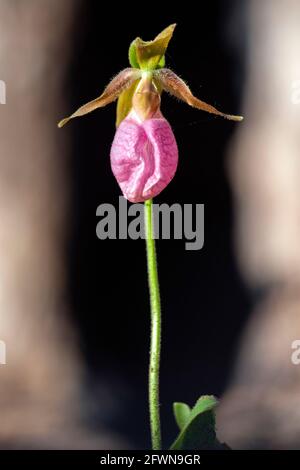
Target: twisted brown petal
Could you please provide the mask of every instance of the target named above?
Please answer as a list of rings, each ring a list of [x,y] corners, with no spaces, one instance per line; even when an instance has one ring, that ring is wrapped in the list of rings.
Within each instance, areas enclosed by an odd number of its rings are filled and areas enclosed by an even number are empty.
[[[164,90],[178,98],[184,101],[191,106],[204,111],[218,115],[230,120],[239,121],[243,120],[243,116],[229,115],[224,113],[218,110],[214,107],[202,101],[194,96],[185,82],[172,71],[166,68],[162,68],[162,69],[155,71],[155,76],[156,80],[160,83]]]
[[[91,112],[98,108],[103,107],[117,99],[120,94],[125,90],[129,88],[133,83],[141,77],[141,71],[138,69],[131,68],[127,68],[123,70],[115,77],[112,80],[105,89],[101,96],[80,107],[79,109],[70,116],[66,118],[59,122],[58,127],[62,127],[71,119],[82,116]]]

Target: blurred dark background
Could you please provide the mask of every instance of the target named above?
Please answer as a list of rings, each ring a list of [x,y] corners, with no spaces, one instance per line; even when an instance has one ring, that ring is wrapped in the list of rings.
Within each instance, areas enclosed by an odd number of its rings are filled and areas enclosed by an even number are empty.
[[[161,408],[164,445],[166,449],[177,433],[171,405],[175,400],[193,404],[201,394],[213,394],[222,399],[217,410],[218,437],[234,449],[265,449],[300,448],[300,369],[292,348],[300,333],[300,195],[299,191],[300,145],[299,113],[300,95],[300,9],[299,0],[228,0],[179,4],[139,2],[121,5],[93,0],[0,0],[0,345],[6,348],[6,362],[0,359],[0,449],[105,449],[150,448],[147,400],[150,318],[144,241],[96,239],[96,207],[105,202],[118,207],[120,191],[111,171],[109,153],[115,130],[115,103],[75,121],[61,131],[56,123],[83,104],[100,95],[111,78],[128,65],[128,46],[138,36],[150,41],[169,24],[178,23],[166,55],[167,65],[188,83],[195,95],[226,113],[244,115],[244,122],[234,123],[191,108],[163,93],[161,109],[173,128],[179,148],[179,168],[173,180],[155,202],[205,204],[205,244],[200,251],[185,251],[185,240],[157,240],[157,247],[162,300],[163,330],[161,377]]]
[[[239,275],[233,252],[232,224],[233,220],[232,196],[226,172],[226,148],[238,125],[195,110],[164,94],[162,101],[162,111],[173,127],[178,144],[180,157],[178,171],[172,183],[157,197],[156,202],[205,204],[205,245],[201,251],[185,251],[183,240],[157,241],[157,247],[162,300],[163,332],[161,378],[161,410],[165,441],[170,443],[177,431],[172,412],[173,401],[184,401],[192,405],[201,394],[222,395],[229,381],[240,335],[250,311],[251,298]],[[86,384],[94,403],[89,416],[95,427],[100,423],[128,437],[133,446],[145,447],[149,439],[147,400],[147,374],[150,324],[144,240],[98,240],[95,231],[97,222],[96,209],[99,204],[109,202],[118,207],[119,188],[110,169],[109,151],[114,134],[115,104],[81,119],[73,121],[67,130],[72,140],[72,156],[70,160],[72,193],[70,211],[72,219],[68,242],[68,275],[72,306],[87,369]],[[148,41],[168,25],[176,21],[177,26],[166,57],[167,65],[186,80],[196,96],[231,114],[239,114],[245,76],[244,52],[246,45],[245,17],[246,4],[236,10],[237,1],[217,1],[201,3],[197,8],[189,1],[177,8],[173,5],[143,3],[109,7],[96,0],[90,0],[82,6],[66,85],[69,101],[69,112],[98,95],[114,74],[128,65],[127,52],[130,43],[137,35]],[[113,402],[106,410],[106,396],[102,386]]]

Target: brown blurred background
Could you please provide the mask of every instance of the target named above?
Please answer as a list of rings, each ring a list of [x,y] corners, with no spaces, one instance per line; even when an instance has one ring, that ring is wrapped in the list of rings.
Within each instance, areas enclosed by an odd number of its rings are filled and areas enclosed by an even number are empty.
[[[177,11],[173,5],[149,9],[146,17],[141,3],[116,8],[95,0],[0,0],[0,79],[6,83],[6,104],[0,104],[0,340],[6,341],[7,365],[0,365],[0,448],[146,448],[149,444],[147,393],[149,314],[143,241],[116,240],[99,241],[96,237],[96,207],[103,202],[118,203],[119,189],[110,171],[109,149],[114,133],[115,109],[113,105],[58,131],[56,122],[81,104],[99,95],[110,78],[127,64],[127,47],[137,35],[149,40],[170,23],[179,23],[167,55],[167,65],[186,79],[196,95],[227,112],[245,115],[244,123],[236,124],[205,115],[163,96],[163,110],[177,136],[181,163],[174,181],[159,197],[157,202],[205,203],[205,246],[200,252],[185,252],[184,241],[158,241],[158,251],[164,316],[161,397],[165,447],[177,432],[172,415],[172,401],[186,401],[192,404],[201,394],[212,393],[221,397],[218,419],[219,436],[234,448],[300,448],[300,367],[291,363],[292,342],[300,337],[299,246],[299,104],[296,82],[300,80],[300,6],[298,0],[269,0],[215,1],[203,4],[199,17],[190,5]]]

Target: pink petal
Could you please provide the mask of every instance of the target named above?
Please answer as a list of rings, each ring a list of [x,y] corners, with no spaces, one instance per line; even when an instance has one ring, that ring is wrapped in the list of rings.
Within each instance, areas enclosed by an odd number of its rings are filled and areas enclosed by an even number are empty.
[[[156,117],[140,122],[133,111],[121,123],[116,132],[111,149],[111,164],[112,170],[125,197],[132,202],[141,202],[154,197],[160,193],[169,183],[172,179],[176,171],[178,160],[178,151],[176,141],[174,135],[170,126],[166,119],[160,114]]]

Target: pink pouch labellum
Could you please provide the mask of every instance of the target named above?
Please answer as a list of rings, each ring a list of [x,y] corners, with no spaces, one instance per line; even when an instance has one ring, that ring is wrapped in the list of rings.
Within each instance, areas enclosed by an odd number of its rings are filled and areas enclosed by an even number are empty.
[[[160,193],[169,183],[175,174],[178,162],[178,151],[176,141],[172,130],[166,119],[160,114],[156,117],[151,118],[141,122],[136,116],[133,111],[121,123],[116,132],[111,149],[111,167],[125,198],[132,202],[141,202],[154,197]]]

